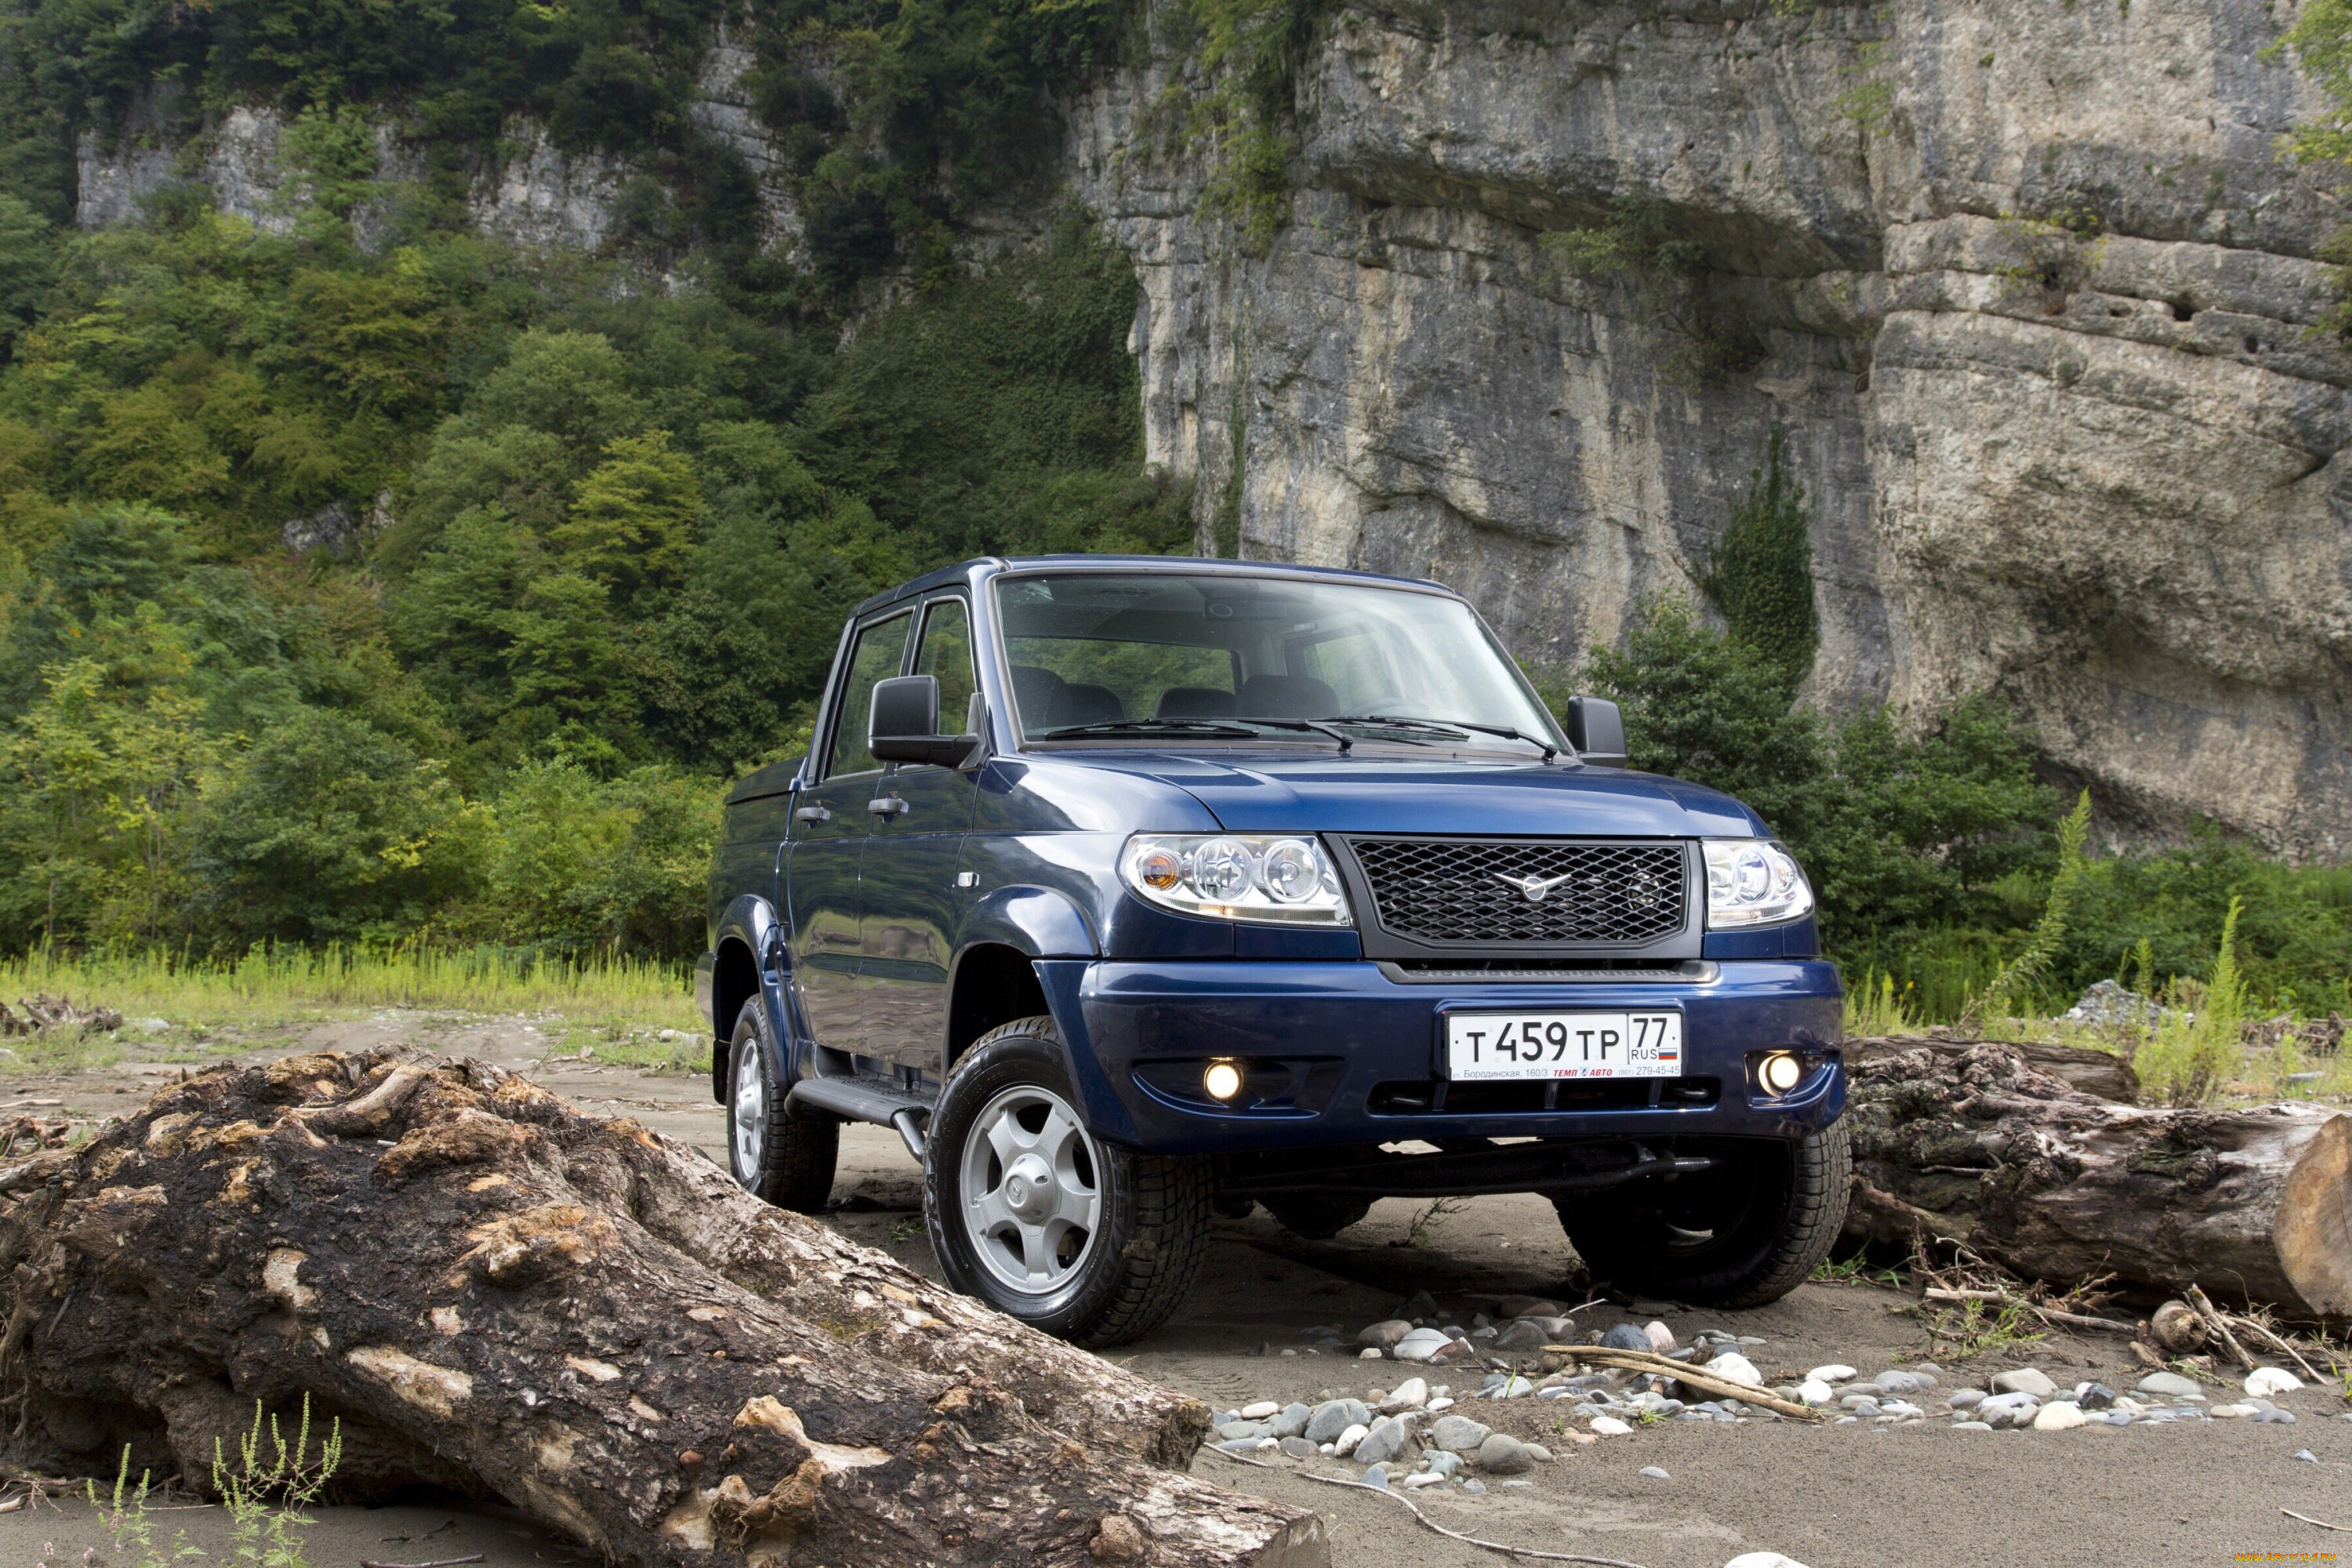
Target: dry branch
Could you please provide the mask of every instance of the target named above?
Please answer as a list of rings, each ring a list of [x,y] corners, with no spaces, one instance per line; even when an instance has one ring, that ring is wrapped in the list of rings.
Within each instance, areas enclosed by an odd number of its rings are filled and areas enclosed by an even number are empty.
[[[2225,1300],[2274,1302],[2295,1316],[2352,1316],[2352,1118],[2305,1104],[2215,1110],[2136,1108],[2091,1098],[2028,1063],[2013,1047],[1978,1044],[1954,1053],[1937,1046],[1870,1056],[1853,1070],[1850,1097],[1856,1181],[1849,1232],[1869,1240],[1909,1244],[1960,1243],[2017,1276],[2067,1286],[2108,1274],[2127,1292],[2172,1296],[2198,1284]]]
[[[1319,1519],[1174,1474],[1206,1429],[1203,1407],[961,1300],[819,1226],[742,1195],[701,1155],[626,1120],[593,1119],[499,1068],[402,1053],[310,1056],[186,1079],[78,1150],[45,1156],[0,1215],[0,1266],[13,1267],[1,1360],[24,1453],[53,1468],[110,1471],[127,1442],[135,1466],[206,1482],[215,1437],[233,1443],[260,1404],[290,1414],[305,1397],[344,1426],[343,1485],[364,1495],[419,1480],[504,1499],[619,1563],[1092,1564],[1105,1553],[1166,1564],[1322,1563],[1328,1556]]]
[[[2002,1290],[1931,1287],[1925,1290],[1924,1299],[1930,1301],[1959,1303],[1972,1300],[2023,1310],[2054,1324],[2134,1335],[2137,1332],[2137,1324],[2051,1308]]]
[[[1542,1352],[1618,1369],[1666,1376],[1719,1398],[1729,1398],[1765,1408],[1790,1418],[1816,1421],[1825,1418],[1820,1410],[1781,1398],[1767,1390],[1712,1374],[1702,1368],[1659,1354],[1590,1345],[1546,1345]]]

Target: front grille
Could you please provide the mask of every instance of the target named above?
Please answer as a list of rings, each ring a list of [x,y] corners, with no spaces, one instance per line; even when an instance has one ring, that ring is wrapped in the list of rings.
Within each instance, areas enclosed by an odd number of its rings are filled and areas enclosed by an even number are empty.
[[[1348,844],[1369,885],[1380,925],[1391,934],[1424,942],[1639,945],[1673,936],[1686,923],[1685,857],[1679,844],[1523,840],[1359,838]],[[1547,884],[1537,900],[1505,878]]]

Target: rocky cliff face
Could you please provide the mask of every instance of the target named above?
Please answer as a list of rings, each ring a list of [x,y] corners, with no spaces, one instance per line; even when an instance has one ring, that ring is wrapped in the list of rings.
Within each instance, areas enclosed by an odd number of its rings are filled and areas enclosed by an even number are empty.
[[[1436,576],[1470,593],[1525,658],[1564,664],[1616,634],[1643,595],[1683,590],[1776,427],[1811,500],[1822,646],[1810,696],[1827,706],[1885,699],[1923,723],[1978,689],[2011,698],[2056,765],[2092,783],[2116,826],[2164,834],[2207,816],[2293,853],[2334,858],[2352,848],[2352,355],[2310,331],[2332,293],[2314,250],[2343,220],[2323,185],[2278,158],[2277,137],[2313,106],[2291,64],[2264,56],[2281,24],[2262,0],[1902,0],[1797,13],[1675,3],[1632,8],[1486,0],[1374,5],[1336,6],[1297,76],[1296,196],[1270,250],[1252,256],[1197,216],[1204,170],[1144,130],[1185,68],[1164,57],[1098,85],[1069,109],[1069,185],[1137,261],[1149,458],[1197,482],[1203,527],[1235,517],[1244,554]],[[1685,286],[1742,351],[1702,364],[1638,279],[1567,275],[1545,257],[1541,235],[1601,222],[1623,197],[1643,197],[1703,258]],[[478,220],[530,243],[599,246],[623,169],[562,155],[530,135],[476,186]],[[119,216],[138,187],[200,167],[228,205],[267,222],[266,115],[220,124],[197,153],[83,155],[85,221]],[[736,100],[742,59],[720,39],[704,72],[702,121],[763,169],[759,127]],[[791,245],[798,217],[782,195],[768,203],[775,243]]]
[[[1401,5],[1339,11],[1299,79],[1300,187],[1290,221],[1265,258],[1245,257],[1196,222],[1198,168],[1135,157],[1137,122],[1167,83],[1165,64],[1095,92],[1074,120],[1076,184],[1136,258],[1146,292],[1139,326],[1152,457],[1200,479],[1203,509],[1235,499],[1245,554],[1435,575],[1472,594],[1524,657],[1566,661],[1614,635],[1642,595],[1681,589],[1777,425],[1813,503],[1822,703],[1885,698],[1924,721],[1971,689],[2001,690],[2026,712],[2055,763],[2092,782],[2120,826],[2168,831],[2201,814],[2302,854],[2352,849],[2352,544],[2346,453],[2352,358],[2308,331],[2330,290],[2311,252],[2341,219],[2317,186],[2277,156],[2276,139],[2309,104],[2292,66],[2263,58],[2279,26],[2257,0],[1901,1],[1786,16],[1710,6]],[[1695,377],[1631,284],[1562,277],[1538,249],[1540,233],[1603,222],[1612,197],[1654,197],[1675,234],[1702,246],[1711,308],[1751,335],[1752,363]]]

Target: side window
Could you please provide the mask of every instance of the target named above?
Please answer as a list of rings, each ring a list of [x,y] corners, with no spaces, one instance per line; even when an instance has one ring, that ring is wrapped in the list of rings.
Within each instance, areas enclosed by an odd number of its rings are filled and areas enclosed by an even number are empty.
[[[976,689],[968,611],[961,599],[935,601],[927,610],[914,674],[934,676],[940,689],[939,721],[942,733],[961,733],[971,697]]]
[[[877,770],[882,766],[866,749],[866,733],[873,687],[879,681],[898,675],[913,622],[912,614],[903,614],[863,628],[858,634],[850,659],[846,684],[840,695],[833,738],[823,776],[827,778]]]

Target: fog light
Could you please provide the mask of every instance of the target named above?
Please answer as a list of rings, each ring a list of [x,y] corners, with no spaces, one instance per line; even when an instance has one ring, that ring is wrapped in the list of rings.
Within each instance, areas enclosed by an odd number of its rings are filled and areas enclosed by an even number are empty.
[[[1230,1100],[1241,1090],[1243,1077],[1238,1067],[1232,1062],[1218,1061],[1211,1064],[1203,1074],[1203,1089],[1213,1098],[1221,1101]]]
[[[1764,1057],[1759,1067],[1759,1080],[1768,1092],[1776,1095],[1785,1095],[1796,1087],[1803,1076],[1802,1063],[1796,1055],[1785,1052],[1776,1052]]]

